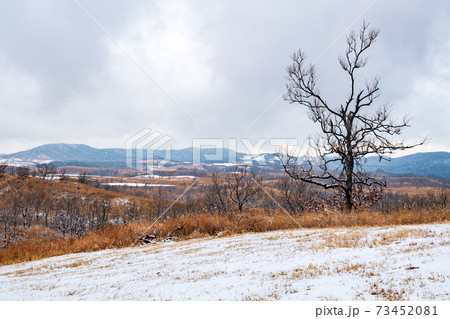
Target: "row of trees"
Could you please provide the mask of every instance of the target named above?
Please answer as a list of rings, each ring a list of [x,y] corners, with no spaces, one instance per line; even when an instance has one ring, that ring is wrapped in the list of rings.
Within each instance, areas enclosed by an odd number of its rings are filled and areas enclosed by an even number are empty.
[[[18,177],[22,178],[26,178],[30,176],[30,171],[29,167],[21,166],[11,166],[4,164],[0,164],[0,177],[1,177],[5,174],[17,175]]]
[[[326,192],[313,185],[287,177],[276,180],[263,180],[262,176],[254,173],[247,167],[236,167],[233,172],[224,174],[214,174],[209,184],[200,185],[176,202],[177,194],[165,192],[159,187],[151,193],[145,193],[152,199],[135,197],[114,198],[102,192],[93,192],[88,196],[74,183],[70,191],[58,189],[59,182],[44,181],[31,178],[26,180],[9,178],[9,183],[4,183],[0,196],[0,246],[4,247],[19,240],[27,228],[37,225],[41,225],[57,231],[64,237],[68,235],[80,237],[91,231],[96,231],[110,223],[120,224],[148,222],[153,222],[157,217],[174,219],[180,217],[206,213],[214,215],[238,214],[245,217],[247,210],[254,209],[271,214],[276,211],[284,210],[290,214],[298,216],[306,212],[317,212],[345,210],[345,197],[337,192]],[[353,204],[355,208],[369,208],[374,205],[376,209],[387,213],[407,209],[412,210],[449,209],[448,192],[444,191],[440,195],[431,194],[424,196],[408,196],[389,193],[383,194],[380,187],[365,188],[361,187],[354,190]]]
[[[51,197],[44,191],[37,190],[26,192],[11,188],[2,194],[0,205],[0,224],[3,228],[0,232],[0,246],[4,247],[20,239],[25,229],[32,226],[41,225],[56,230],[64,237],[69,234],[78,237],[82,237],[89,231],[94,231],[99,229],[106,224],[110,220],[112,209],[112,204],[110,199],[102,198],[96,198],[92,200],[87,200],[79,194],[69,194],[56,198]]]
[[[262,175],[257,175],[246,167],[239,167],[237,166],[233,172],[225,175],[222,179],[215,172],[212,177],[212,184],[207,190],[205,201],[209,206],[211,210],[216,211],[220,214],[224,214],[234,211],[236,211],[242,214],[248,207],[258,207],[266,209],[281,209],[287,211],[292,214],[300,215],[306,211],[341,210],[346,210],[346,205],[345,196],[339,188],[333,192],[325,192],[314,186],[301,180],[284,177],[278,180],[264,183]],[[354,208],[361,209],[366,209],[371,207],[379,201],[382,196],[382,188],[375,185],[369,188],[361,187],[355,187],[352,196],[352,204]]]
[[[26,166],[13,166],[5,164],[0,164],[0,177],[6,174],[15,175],[21,178],[34,177],[51,180],[57,179],[58,180],[67,180],[69,179],[64,168],[58,171],[57,166],[53,164],[49,163],[45,163],[36,165],[35,169],[31,169]],[[88,172],[83,172],[74,178],[77,182],[89,185],[93,183],[91,177],[86,173]]]

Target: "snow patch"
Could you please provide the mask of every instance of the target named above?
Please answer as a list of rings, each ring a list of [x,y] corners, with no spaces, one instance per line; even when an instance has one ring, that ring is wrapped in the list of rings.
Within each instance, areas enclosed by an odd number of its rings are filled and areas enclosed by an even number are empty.
[[[175,187],[175,185],[167,184],[157,184],[139,183],[122,183],[117,182],[113,183],[101,183],[101,185],[114,186],[118,186],[137,187]]]
[[[382,300],[390,298],[417,300],[449,300],[450,224],[421,225],[367,228],[315,229],[246,234],[230,237],[162,243],[137,247],[67,255],[31,262],[0,267],[0,295],[2,300],[273,300]]]

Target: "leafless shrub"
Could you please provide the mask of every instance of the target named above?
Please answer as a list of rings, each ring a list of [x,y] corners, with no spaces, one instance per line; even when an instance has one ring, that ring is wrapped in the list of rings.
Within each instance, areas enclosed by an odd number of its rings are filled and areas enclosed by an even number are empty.
[[[13,243],[17,242],[21,239],[22,235],[17,220],[17,216],[9,209],[4,207],[0,207],[0,248],[4,248]]]
[[[67,180],[66,171],[64,168],[61,170],[60,171],[60,176],[59,180],[63,181]]]
[[[55,205],[55,212],[51,219],[49,227],[59,232],[65,237],[67,233],[75,236],[80,237],[86,234],[89,223],[89,221],[84,210],[85,206],[85,202],[79,195],[75,194],[73,195],[60,198]]]
[[[16,174],[19,178],[24,179],[28,178],[30,174],[30,169],[27,167],[17,167],[15,170]]]
[[[441,189],[441,190],[429,193],[425,195],[413,195],[402,193],[388,192],[383,194],[380,200],[371,208],[375,211],[380,211],[387,214],[402,211],[414,211],[418,212],[423,211],[446,211],[450,210],[450,201],[448,200],[450,191],[447,189]]]
[[[86,234],[86,221],[84,217],[80,214],[76,214],[72,211],[70,213],[63,209],[58,209],[52,219],[50,223],[50,228],[54,229],[63,235],[63,239],[67,234],[73,235],[79,238]]]
[[[104,198],[97,198],[87,205],[87,211],[85,215],[87,215],[87,222],[91,230],[97,230],[102,227],[108,222],[110,215],[112,207],[111,200]]]
[[[92,180],[91,178],[86,171],[84,172],[78,176],[77,180],[78,182],[79,183],[88,185],[91,184]]]
[[[140,222],[141,216],[138,203],[134,201],[130,203],[126,203],[122,206],[123,212],[123,219],[124,223],[136,222]]]
[[[8,165],[4,164],[0,164],[0,178],[2,178],[7,171],[8,167]]]
[[[36,169],[36,175],[41,178],[45,179],[50,178],[48,179],[53,179],[57,172],[56,167],[55,165],[49,163],[45,163],[43,164],[39,164]]]

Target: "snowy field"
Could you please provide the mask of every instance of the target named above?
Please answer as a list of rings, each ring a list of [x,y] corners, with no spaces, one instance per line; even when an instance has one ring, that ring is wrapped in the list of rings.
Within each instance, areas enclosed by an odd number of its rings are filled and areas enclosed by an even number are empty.
[[[450,300],[450,224],[365,228],[296,230],[166,243],[122,249],[68,255],[32,262],[0,267],[0,299],[5,300],[390,300]]]

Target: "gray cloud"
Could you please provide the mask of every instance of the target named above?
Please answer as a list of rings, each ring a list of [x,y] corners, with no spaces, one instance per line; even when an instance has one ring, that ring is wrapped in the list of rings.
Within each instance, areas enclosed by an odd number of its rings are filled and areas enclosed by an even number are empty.
[[[293,51],[302,48],[313,62],[372,2],[349,1],[343,6],[331,1],[317,3],[312,1],[190,1],[186,2],[164,1],[79,1],[144,68],[200,123],[199,127],[71,1],[15,1],[5,4],[0,14],[0,124],[0,153],[7,153],[49,142],[85,143],[98,147],[124,147],[127,137],[145,127],[159,130],[172,136],[174,147],[188,147],[194,137],[251,138],[254,142],[259,138],[295,137],[302,140],[318,130],[308,118],[305,110],[280,100],[252,126],[253,122],[285,89],[285,68]],[[414,118],[413,127],[403,135],[408,140],[416,140],[429,133],[432,142],[418,150],[450,150],[450,141],[447,124],[450,120],[449,101],[450,70],[448,55],[450,44],[448,26],[450,4],[443,2],[402,1],[390,2],[380,0],[363,18],[381,30],[380,39],[369,53],[369,63],[361,73],[361,80],[379,74],[383,91],[380,100],[392,103],[394,115],[411,114]],[[337,62],[337,57],[346,45],[344,36],[316,64],[322,90],[332,102],[339,103],[346,95],[348,83]],[[362,21],[358,21],[352,29],[357,29]]]

